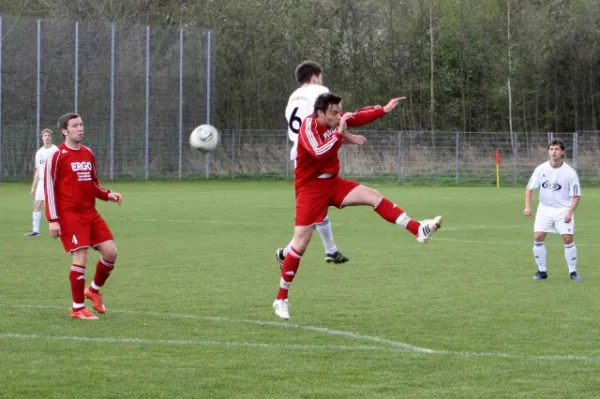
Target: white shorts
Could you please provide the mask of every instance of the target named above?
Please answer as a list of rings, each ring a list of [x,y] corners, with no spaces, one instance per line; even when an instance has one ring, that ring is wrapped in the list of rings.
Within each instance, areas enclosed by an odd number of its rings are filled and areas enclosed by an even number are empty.
[[[534,232],[556,233],[562,235],[567,234],[574,235],[575,231],[575,215],[569,223],[565,223],[564,218],[565,214],[567,213],[569,208],[555,208],[539,205],[537,210],[534,225]]]
[[[39,181],[36,188],[35,196],[35,200],[38,201],[43,201],[45,200],[44,193],[44,185],[42,181]]]

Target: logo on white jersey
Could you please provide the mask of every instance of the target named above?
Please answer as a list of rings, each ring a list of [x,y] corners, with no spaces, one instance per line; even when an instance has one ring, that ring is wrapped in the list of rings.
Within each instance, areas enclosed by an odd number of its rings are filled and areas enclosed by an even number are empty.
[[[553,191],[559,191],[562,187],[560,184],[556,183],[552,183],[548,181],[544,181],[541,186],[545,189],[550,189]]]

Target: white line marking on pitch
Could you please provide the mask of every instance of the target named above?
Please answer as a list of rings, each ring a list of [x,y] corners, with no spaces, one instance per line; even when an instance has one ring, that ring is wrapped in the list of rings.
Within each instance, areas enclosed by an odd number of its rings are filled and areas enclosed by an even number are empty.
[[[250,324],[302,330],[322,333],[327,335],[336,336],[388,345],[392,347],[376,346],[345,346],[325,345],[321,346],[301,345],[282,345],[258,343],[242,343],[215,341],[171,340],[158,340],[135,338],[122,338],[110,337],[106,338],[74,337],[43,335],[31,335],[6,332],[0,334],[0,338],[43,339],[72,339],[84,341],[90,341],[95,340],[100,342],[149,343],[180,345],[206,345],[237,346],[307,350],[378,350],[394,352],[398,351],[437,355],[445,355],[463,357],[477,357],[504,358],[526,360],[539,360],[562,361],[567,360],[600,362],[600,357],[593,357],[574,355],[525,355],[489,352],[450,351],[430,349],[384,338],[345,331],[306,325],[301,325],[285,322],[236,319],[221,317],[174,313],[125,310],[113,309],[109,312],[122,313],[158,317],[205,320],[220,322]],[[6,307],[36,309],[66,309],[62,306],[38,305],[0,304],[0,307]]]

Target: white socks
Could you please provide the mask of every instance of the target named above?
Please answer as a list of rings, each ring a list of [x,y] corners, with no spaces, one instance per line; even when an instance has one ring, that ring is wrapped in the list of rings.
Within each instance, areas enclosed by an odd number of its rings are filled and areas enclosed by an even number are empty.
[[[37,233],[39,233],[40,229],[41,216],[41,212],[35,211],[32,213],[33,219],[33,231]]]
[[[533,252],[535,261],[537,265],[539,271],[544,272],[548,271],[547,270],[546,265],[546,249],[545,245],[543,241],[541,242],[534,241]]]
[[[577,263],[577,249],[574,242],[570,243],[572,244],[564,245],[564,253],[566,262],[568,267],[569,273],[575,272],[576,271]]]
[[[315,225],[315,228],[321,236],[325,251],[328,254],[332,254],[338,251],[338,249],[335,243],[331,224],[327,216],[326,216],[322,223]],[[293,239],[286,247],[284,250],[284,257],[287,253],[292,246]]]
[[[327,216],[326,216],[324,220],[320,223],[316,225],[316,229],[319,233],[321,237],[326,253],[332,254],[338,251],[337,247],[335,243],[331,224]]]
[[[534,241],[533,252],[536,263],[539,271],[545,272],[547,271],[546,264],[546,248],[544,242],[538,242]],[[569,273],[575,272],[577,268],[577,249],[574,242],[570,244],[564,245],[564,254],[566,262],[568,267]]]

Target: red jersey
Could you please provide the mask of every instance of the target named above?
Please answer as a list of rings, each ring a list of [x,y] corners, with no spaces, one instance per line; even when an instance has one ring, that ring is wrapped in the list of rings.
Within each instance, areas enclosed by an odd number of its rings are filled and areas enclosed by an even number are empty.
[[[110,191],[101,187],[98,180],[94,154],[88,147],[81,145],[79,149],[72,149],[63,142],[49,157],[47,161],[44,175],[45,205],[46,218],[49,222],[53,222],[64,216],[65,212],[71,212],[87,214],[92,214],[96,213],[95,204],[96,197],[107,202]]]
[[[321,175],[326,173],[335,176],[339,175],[340,165],[338,155],[338,151],[342,144],[342,137],[339,133],[337,127],[333,128],[319,124],[316,120],[315,116],[312,115],[305,118],[301,126],[298,137],[298,152],[296,160],[295,177],[295,184],[300,185],[306,182],[317,178]],[[352,127],[361,126],[371,122],[385,115],[383,107],[379,106],[369,106],[355,111],[354,115],[347,120],[347,126]]]

